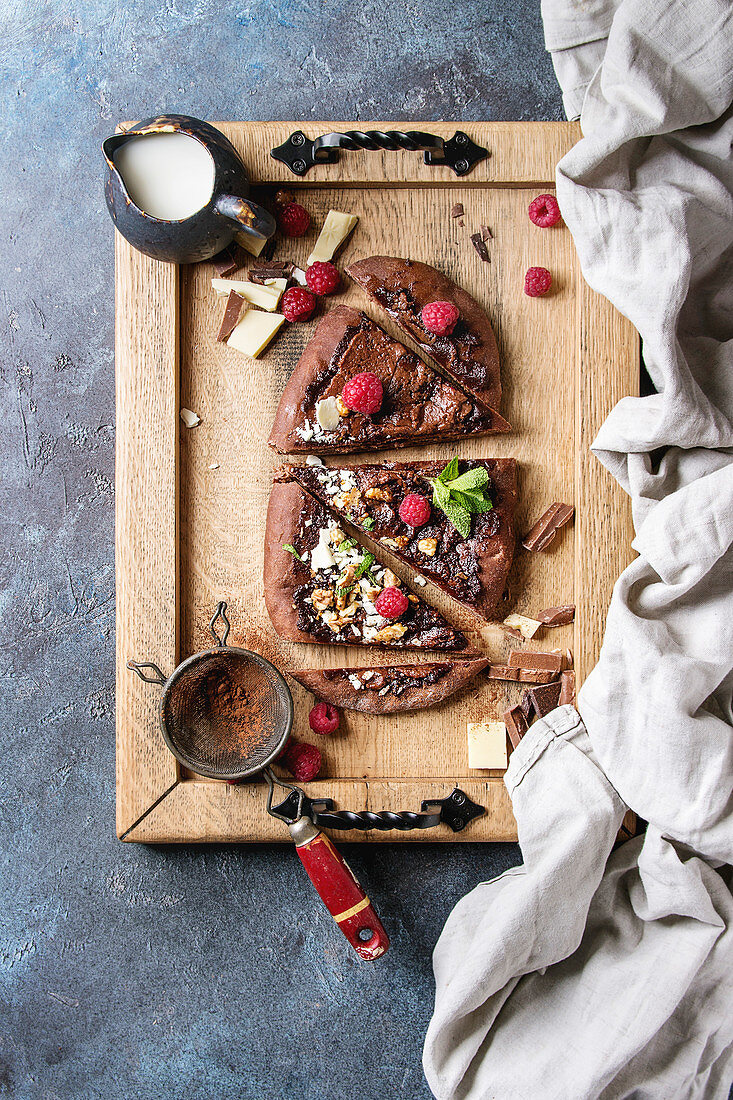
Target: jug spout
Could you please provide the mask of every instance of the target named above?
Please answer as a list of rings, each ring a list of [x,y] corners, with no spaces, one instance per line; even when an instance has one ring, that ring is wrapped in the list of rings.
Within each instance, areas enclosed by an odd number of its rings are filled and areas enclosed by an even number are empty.
[[[276,229],[276,223],[272,214],[250,201],[243,198],[231,195],[220,195],[216,201],[216,208],[221,215],[236,224],[237,231],[259,240],[268,239],[273,235]]]

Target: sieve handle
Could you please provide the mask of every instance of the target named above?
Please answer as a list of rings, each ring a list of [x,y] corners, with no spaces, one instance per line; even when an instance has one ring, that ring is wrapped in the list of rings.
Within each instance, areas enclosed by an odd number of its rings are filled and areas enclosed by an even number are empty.
[[[389,946],[389,938],[367,895],[349,866],[326,835],[316,828],[308,817],[303,816],[288,826],[296,845],[296,851],[315,888],[340,929],[362,959],[372,961],[384,954]]]

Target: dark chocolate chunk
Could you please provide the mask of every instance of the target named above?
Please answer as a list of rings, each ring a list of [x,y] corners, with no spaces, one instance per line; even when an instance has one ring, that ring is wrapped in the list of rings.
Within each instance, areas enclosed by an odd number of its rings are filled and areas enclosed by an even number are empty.
[[[503,718],[512,747],[516,749],[529,727],[527,720],[519,705],[515,705],[504,712]]]
[[[232,290],[229,292],[220,328],[217,337],[217,342],[224,342],[231,335],[239,320],[245,300],[243,296]]]
[[[543,610],[536,615],[537,620],[547,627],[553,627],[570,624],[574,621],[575,615],[575,605],[564,605]]]
[[[519,705],[528,723],[531,723],[535,716],[535,712],[532,700],[529,691],[526,691],[522,698]]]
[[[528,650],[520,651],[514,650],[509,653],[509,667],[527,670],[545,670],[560,674],[563,664],[563,659],[560,653],[541,652]]]
[[[451,217],[455,219],[461,217],[465,213],[463,204],[459,202],[453,205],[451,211]]]
[[[563,671],[560,678],[560,692],[558,705],[575,704],[575,673],[571,670]]]
[[[243,265],[246,254],[242,248],[235,244],[231,244],[215,256],[212,261],[217,276],[221,278],[227,277]]]
[[[553,711],[557,707],[561,689],[560,680],[552,683],[531,688],[527,693],[531,699],[534,711],[541,718]]]
[[[482,225],[480,229],[481,237],[484,242],[489,239],[493,239],[492,234],[488,226]]]
[[[574,506],[555,501],[538,520],[523,540],[523,545],[527,550],[538,552],[547,548],[554,539],[557,533],[574,515]]]
[[[490,262],[490,257],[481,233],[475,233],[471,235],[471,241],[482,262]]]

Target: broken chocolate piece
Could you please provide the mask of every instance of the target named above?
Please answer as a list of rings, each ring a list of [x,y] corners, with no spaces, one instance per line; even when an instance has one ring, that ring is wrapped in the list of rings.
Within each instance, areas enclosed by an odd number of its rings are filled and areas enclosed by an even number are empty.
[[[465,213],[463,204],[459,202],[453,205],[451,211],[451,217],[455,219],[461,217]]]
[[[519,706],[529,725],[534,720],[535,714],[533,703],[528,690],[527,690],[523,696],[519,704]]]
[[[534,687],[528,690],[527,694],[531,700],[533,708],[537,716],[541,718],[557,708],[561,689],[560,680],[549,684]]]
[[[512,667],[505,665],[491,665],[488,671],[488,678],[519,682],[541,684],[550,683],[557,678],[557,673],[551,670],[528,669]]]
[[[568,704],[575,705],[575,673],[571,670],[562,672],[560,679],[560,691],[558,703],[559,706]]]
[[[504,619],[503,624],[505,631],[517,637],[528,640],[532,638],[539,628],[544,624],[539,620],[515,613],[512,613]]]
[[[537,552],[544,550],[551,544],[560,528],[564,526],[574,516],[574,506],[555,501],[534,525],[523,541],[523,545],[527,550]]]
[[[493,239],[492,234],[488,226],[482,225],[480,228],[481,237],[484,242],[489,239]]]
[[[546,670],[559,674],[563,666],[563,658],[561,653],[532,651],[527,650],[523,651],[514,650],[509,653],[509,668],[536,670]]]
[[[267,280],[275,278],[289,278],[295,266],[292,261],[272,261],[268,263],[255,265],[250,269],[248,275],[250,281],[263,286]]]
[[[517,704],[504,712],[503,717],[509,739],[514,749],[517,748],[522,738],[529,728],[528,720],[522,710],[521,706]]]
[[[544,626],[549,627],[553,627],[570,624],[574,622],[575,614],[575,605],[565,605],[546,609],[538,613],[537,620]]]
[[[233,243],[214,257],[212,261],[217,276],[221,278],[225,278],[243,266],[249,258],[249,253],[237,243]]]
[[[216,338],[218,342],[222,342],[226,341],[233,331],[239,321],[245,301],[243,296],[232,290],[229,293],[226,304],[219,331]]]
[[[489,254],[483,237],[481,233],[473,233],[470,238],[472,243],[482,262],[490,262]]]
[[[503,630],[506,635],[514,638],[523,642],[524,638],[523,634],[519,630],[512,626],[508,626],[505,621],[503,625]]]

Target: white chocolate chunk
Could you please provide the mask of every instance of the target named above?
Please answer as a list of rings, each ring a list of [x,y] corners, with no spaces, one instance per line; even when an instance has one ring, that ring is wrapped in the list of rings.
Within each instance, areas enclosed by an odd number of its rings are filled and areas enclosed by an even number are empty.
[[[279,292],[277,302],[279,305],[279,300],[286,288],[288,280],[285,278],[275,278],[271,279],[266,279],[264,285],[268,288],[275,290]]]
[[[242,233],[238,239],[238,243],[250,254],[255,257],[259,256],[267,243],[267,239],[263,238],[261,239],[253,237],[248,234]]]
[[[340,416],[335,397],[332,396],[319,400],[316,405],[316,419],[321,428],[327,431],[333,430],[338,427],[340,420]]]
[[[199,416],[194,412],[184,407],[180,409],[180,416],[187,428],[192,428],[198,425],[201,421]]]
[[[212,287],[220,297],[227,296],[232,290],[241,295],[249,303],[271,312],[276,309],[282,295],[283,290],[276,286],[263,286],[246,281],[212,278]]]
[[[253,310],[249,310],[244,317],[237,325],[227,340],[227,345],[253,358],[257,358],[264,349],[270,342],[285,320],[284,315],[275,313],[265,313]]]
[[[330,544],[330,531],[324,528],[320,530],[318,545],[311,551],[311,568],[314,573],[322,569],[327,569],[332,568],[335,564],[335,560],[331,551]]]
[[[513,613],[505,618],[502,625],[518,630],[525,639],[531,639],[537,631],[543,624],[539,621],[519,614]]]
[[[492,720],[482,723],[467,723],[468,749],[468,767],[474,769],[506,769],[507,765],[506,729],[503,721]]]
[[[307,267],[316,262],[328,261],[332,259],[336,251],[353,230],[359,220],[358,216],[333,210],[329,210],[321,231],[312,251],[306,260]]]

